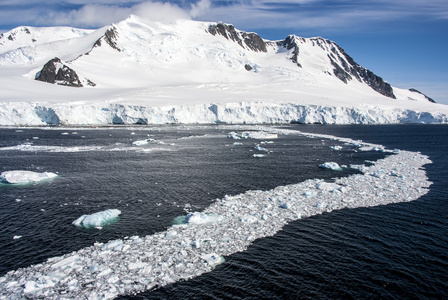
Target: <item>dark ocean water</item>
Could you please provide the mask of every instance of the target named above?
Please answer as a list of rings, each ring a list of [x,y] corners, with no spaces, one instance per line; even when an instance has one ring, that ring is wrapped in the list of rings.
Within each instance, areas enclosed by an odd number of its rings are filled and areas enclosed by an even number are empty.
[[[178,283],[125,299],[358,299],[448,299],[448,126],[426,125],[358,126],[298,126],[286,127],[312,133],[323,133],[363,140],[384,145],[388,147],[423,152],[433,160],[433,164],[426,166],[429,179],[434,182],[429,193],[416,201],[377,207],[340,210],[292,222],[275,236],[257,240],[247,251],[226,257],[226,263],[219,266],[212,272],[188,281]]]
[[[235,146],[226,136],[232,129],[216,126],[167,127],[80,129],[24,129],[20,133],[13,129],[0,129],[0,148],[29,143],[38,146],[66,147],[27,152],[15,150],[0,151],[0,171],[22,170],[59,172],[60,177],[46,182],[24,186],[0,186],[0,275],[10,270],[31,265],[93,244],[132,235],[144,236],[166,229],[175,217],[184,214],[186,204],[194,211],[202,210],[217,198],[256,189],[268,190],[277,186],[300,182],[310,178],[330,179],[336,176],[347,176],[355,171],[336,173],[318,168],[318,164],[332,160],[341,164],[355,164],[382,158],[383,154],[376,152],[356,152],[346,147],[341,151],[332,151],[329,146],[341,144],[333,141],[295,136],[281,136],[271,144],[261,145],[273,151],[260,160],[252,157],[257,140],[244,140],[242,146]],[[419,151],[430,156],[434,163],[426,167],[430,180],[434,182],[429,193],[417,201],[378,207],[336,211],[293,222],[275,236],[258,240],[246,251],[226,257],[226,262],[212,272],[193,279],[131,297],[139,299],[203,299],[390,298],[448,298],[448,157],[448,127],[427,125],[379,126],[298,126],[286,126],[303,131],[343,136],[381,144],[391,148]],[[89,214],[109,208],[116,208],[122,211],[119,222],[101,229],[86,230],[77,228],[70,223],[83,214]],[[150,152],[136,151],[132,141],[150,138],[157,140],[141,148],[154,150]],[[94,151],[76,152],[49,152],[53,149],[68,150],[84,146],[102,147]]]

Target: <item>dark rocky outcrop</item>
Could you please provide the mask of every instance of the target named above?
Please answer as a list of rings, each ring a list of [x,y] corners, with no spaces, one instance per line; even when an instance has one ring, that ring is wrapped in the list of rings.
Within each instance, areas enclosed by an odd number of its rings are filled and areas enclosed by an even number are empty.
[[[300,67],[302,67],[302,66],[298,61],[299,51],[299,45],[296,43],[294,35],[290,35],[283,41],[278,42],[278,46],[280,46],[285,48],[288,50],[294,49],[292,57],[290,57],[291,60]]]
[[[56,57],[47,62],[43,67],[42,70],[37,73],[35,79],[41,81],[49,83],[67,86],[76,87],[83,87],[83,86],[79,77],[75,71],[62,63],[60,59]],[[89,80],[87,80],[87,85],[95,86],[95,84]]]
[[[412,88],[410,89],[409,90],[409,91],[423,95],[428,101],[432,103],[436,103],[436,101],[424,94],[416,89]]]
[[[233,25],[220,23],[213,25],[209,25],[208,32],[213,35],[220,35],[239,44],[241,47],[246,48],[246,47],[253,51],[258,52],[267,52],[266,44],[264,40],[259,36],[255,33],[248,33],[236,30]]]
[[[109,46],[118,51],[121,52],[120,48],[117,45],[116,41],[118,37],[118,33],[116,28],[113,25],[112,27],[108,29],[102,37],[96,41],[93,47],[99,47],[102,45],[102,41],[105,41]]]
[[[367,84],[373,89],[379,93],[390,98],[395,99],[396,98],[393,92],[393,88],[380,77],[376,75],[371,71],[363,67],[358,64],[346,53],[344,49],[335,44],[335,45],[339,51],[343,56],[348,63],[345,67],[345,71],[352,75],[361,82],[365,82]],[[344,59],[340,59],[340,61],[344,61]]]
[[[354,79],[365,83],[377,92],[385,96],[395,99],[392,87],[381,78],[369,70],[356,63],[344,50],[335,43],[329,40],[320,37],[316,38],[306,39],[290,35],[285,40],[277,42],[278,47],[283,47],[289,50],[293,49],[293,55],[289,58],[300,67],[302,67],[299,61],[300,48],[298,44],[309,42],[315,47],[319,47],[328,53],[327,55],[330,62],[333,67],[333,74],[339,79],[346,84],[350,81]]]

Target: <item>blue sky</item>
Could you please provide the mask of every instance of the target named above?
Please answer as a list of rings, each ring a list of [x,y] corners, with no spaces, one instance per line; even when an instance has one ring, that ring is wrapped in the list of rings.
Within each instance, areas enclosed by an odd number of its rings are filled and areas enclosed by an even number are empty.
[[[330,1],[318,0],[215,0],[140,1],[114,0],[48,0],[44,2],[35,0],[0,0],[0,33],[21,25],[34,26],[56,26],[63,25],[84,28],[96,28],[125,19],[131,13],[151,18],[160,19],[190,18],[195,20],[212,21],[220,21],[234,24],[238,29],[257,32],[263,38],[275,40],[283,39],[291,33],[304,37],[322,36],[336,42],[361,65],[371,70],[394,86],[405,88],[415,88],[433,98],[440,103],[448,104],[448,0],[334,0]]]

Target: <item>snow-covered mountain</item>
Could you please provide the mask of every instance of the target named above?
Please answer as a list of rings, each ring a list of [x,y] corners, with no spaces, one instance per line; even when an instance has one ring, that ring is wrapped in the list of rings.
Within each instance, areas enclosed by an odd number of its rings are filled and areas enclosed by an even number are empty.
[[[64,27],[35,28],[21,27],[0,35],[0,125],[92,124],[231,123],[388,123],[411,122],[447,122],[448,106],[431,103],[429,98],[417,91],[394,88],[377,75],[358,64],[337,44],[323,38],[303,38],[291,35],[282,40],[268,41],[256,34],[238,30],[228,24],[180,20],[167,24],[131,16],[124,21],[96,30],[87,30]]]

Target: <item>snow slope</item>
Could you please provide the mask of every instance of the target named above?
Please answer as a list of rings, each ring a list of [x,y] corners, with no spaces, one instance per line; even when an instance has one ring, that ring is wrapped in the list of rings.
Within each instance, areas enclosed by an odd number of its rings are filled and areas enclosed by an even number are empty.
[[[0,125],[94,124],[235,123],[282,123],[286,122],[346,124],[419,122],[447,123],[448,106],[431,103],[423,94],[392,87],[370,71],[358,65],[335,43],[322,38],[300,38],[293,35],[278,41],[263,40],[258,35],[237,30],[232,25],[182,20],[167,24],[131,16],[123,21],[94,31],[61,27],[36,28],[20,27],[0,36]],[[46,64],[55,57],[80,78],[93,82],[95,86],[85,85],[79,88],[65,86],[34,80]]]

